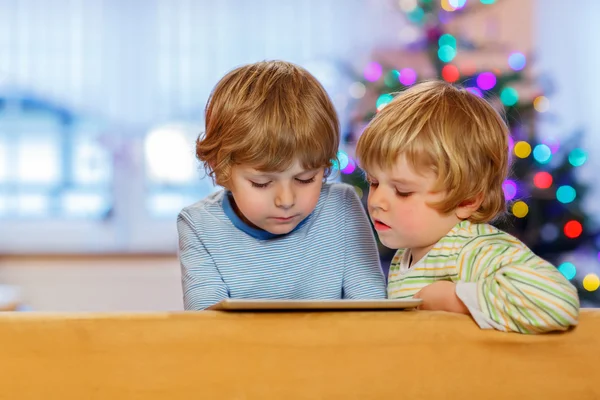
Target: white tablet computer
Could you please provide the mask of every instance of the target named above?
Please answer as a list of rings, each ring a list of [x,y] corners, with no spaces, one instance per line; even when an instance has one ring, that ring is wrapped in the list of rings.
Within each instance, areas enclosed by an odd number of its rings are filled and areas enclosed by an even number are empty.
[[[299,311],[322,310],[398,310],[417,308],[422,302],[421,299],[380,300],[356,300],[352,299],[346,300],[261,300],[239,299],[226,299],[209,307],[208,310],[239,311],[276,311],[295,310]]]

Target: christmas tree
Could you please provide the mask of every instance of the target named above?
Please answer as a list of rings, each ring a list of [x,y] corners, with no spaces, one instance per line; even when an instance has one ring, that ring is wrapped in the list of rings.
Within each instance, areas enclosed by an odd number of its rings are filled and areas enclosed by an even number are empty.
[[[342,180],[355,186],[366,203],[368,189],[363,173],[356,165],[353,155],[354,146],[363,128],[379,110],[392,100],[395,94],[422,80],[441,79],[465,88],[475,94],[485,98],[503,114],[511,132],[510,145],[511,170],[509,179],[504,182],[504,190],[508,205],[508,215],[493,222],[497,227],[514,235],[526,243],[537,254],[558,266],[559,270],[578,287],[583,304],[600,305],[599,278],[600,242],[597,228],[581,206],[587,188],[577,178],[577,169],[586,163],[588,155],[579,145],[582,132],[570,135],[570,139],[561,143],[552,137],[541,135],[536,129],[537,122],[542,118],[550,116],[548,90],[544,91],[528,65],[526,55],[517,51],[509,51],[499,43],[475,43],[459,30],[457,20],[488,7],[493,7],[496,0],[467,0],[404,0],[399,2],[400,12],[404,12],[410,24],[404,33],[415,38],[401,50],[401,56],[390,56],[390,51],[374,54],[374,60],[368,64],[349,89],[351,94],[357,101],[351,123],[352,129],[346,136],[340,162]],[[594,261],[586,266],[587,271],[579,271],[574,261],[582,253],[592,254]],[[388,265],[394,251],[379,245],[383,265]],[[477,57],[469,57],[485,50],[487,62],[472,62]],[[500,59],[502,64],[490,65]]]

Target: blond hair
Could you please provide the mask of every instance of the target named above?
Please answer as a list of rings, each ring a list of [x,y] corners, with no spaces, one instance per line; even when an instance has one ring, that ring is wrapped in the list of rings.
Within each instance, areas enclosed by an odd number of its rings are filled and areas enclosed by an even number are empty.
[[[336,157],[339,143],[339,121],[333,105],[325,90],[315,77],[302,67],[283,61],[264,61],[236,68],[223,77],[214,88],[205,109],[206,130],[204,136],[199,137],[196,143],[196,156],[203,164],[207,173],[217,184],[226,185],[230,178],[231,168],[235,165],[248,165],[260,171],[279,172],[288,168],[295,160],[299,160],[305,169],[314,169],[324,167],[327,175]]]
[[[508,128],[501,116],[487,101],[467,91],[438,80],[418,84],[400,93],[376,115],[364,131],[357,144],[357,157],[365,170],[375,167],[389,170],[397,161],[398,156],[403,155],[416,172],[429,168],[437,175],[434,191],[447,191],[444,201],[429,205],[442,213],[450,213],[466,201],[482,196],[484,200],[469,220],[476,223],[490,221],[504,211],[506,206],[502,185],[508,174]]]

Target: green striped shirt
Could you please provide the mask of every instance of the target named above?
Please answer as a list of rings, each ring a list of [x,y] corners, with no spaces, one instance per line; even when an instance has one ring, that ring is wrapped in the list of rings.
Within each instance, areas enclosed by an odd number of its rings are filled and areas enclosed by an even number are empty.
[[[398,250],[391,263],[388,282],[388,299],[410,298],[424,287],[438,280],[447,280],[457,283],[457,287],[462,284],[472,287],[477,310],[459,294],[477,321],[476,314],[488,321],[490,326],[503,330],[525,333],[538,333],[565,329],[577,324],[580,304],[576,288],[551,264],[536,255],[523,243],[516,238],[488,224],[474,224],[464,220],[457,225],[430,250],[425,257],[409,268],[410,253],[404,249]]]

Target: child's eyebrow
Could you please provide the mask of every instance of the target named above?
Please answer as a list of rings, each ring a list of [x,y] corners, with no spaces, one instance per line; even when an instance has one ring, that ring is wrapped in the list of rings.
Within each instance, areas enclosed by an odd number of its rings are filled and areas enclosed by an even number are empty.
[[[410,186],[411,185],[415,185],[418,183],[413,181],[399,178],[396,178],[391,180],[392,183],[397,184]]]
[[[270,179],[274,179],[280,176],[276,173],[270,172],[264,172],[256,170],[253,170],[249,172],[251,176],[266,178]],[[311,173],[315,173],[319,170],[317,169],[313,169],[315,170],[305,170],[294,174],[294,177]]]

